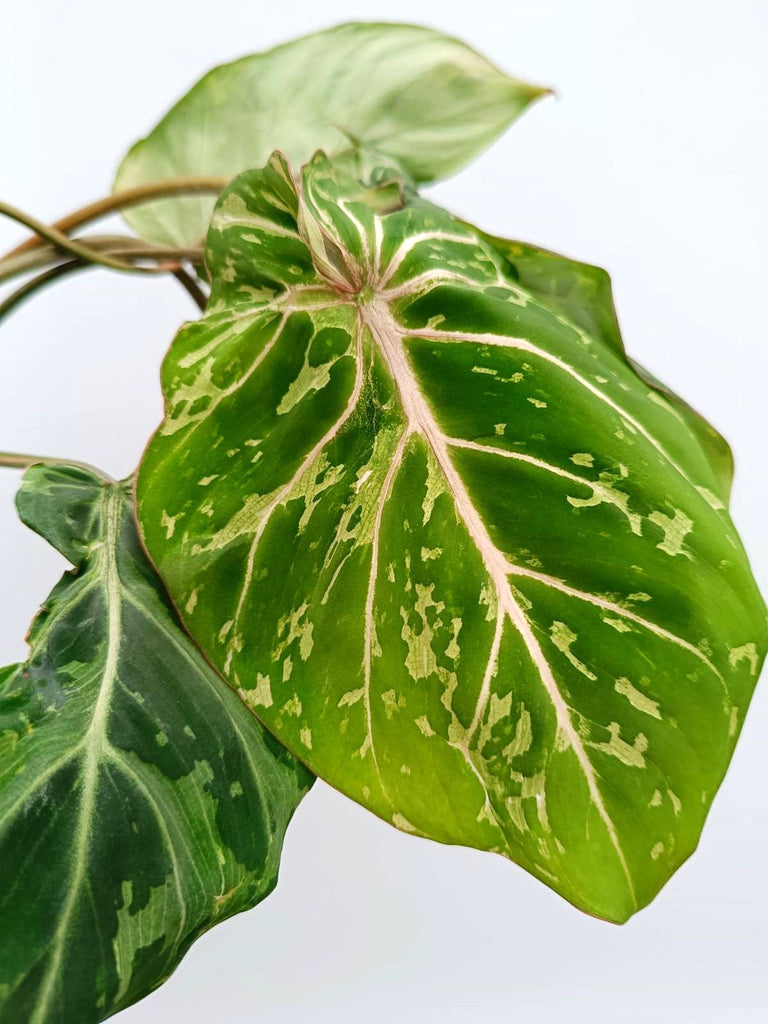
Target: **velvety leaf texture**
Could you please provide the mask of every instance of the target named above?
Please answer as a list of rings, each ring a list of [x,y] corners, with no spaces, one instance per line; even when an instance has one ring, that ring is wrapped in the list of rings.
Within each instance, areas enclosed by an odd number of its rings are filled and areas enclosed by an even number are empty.
[[[285,829],[312,776],[272,739],[210,668],[179,625],[137,539],[128,484],[108,484],[83,469],[61,466],[29,469],[17,500],[21,518],[75,564],[53,591],[31,628],[29,661],[0,671],[0,1021],[10,1024],[84,1024],[99,1021],[144,996],[168,977],[193,941],[212,925],[259,902],[274,888]]]
[[[318,147],[336,155],[355,142],[386,151],[422,182],[457,171],[500,135],[531,103],[548,92],[507,76],[464,43],[429,29],[400,24],[347,23],[213,69],[185,95],[147,136],[133,147],[119,168],[115,191],[170,177],[195,174],[231,176],[265,163],[273,149],[279,148],[296,164],[305,162]],[[141,236],[162,244],[195,244],[204,239],[213,208],[213,197],[160,200],[125,213],[128,221]]]
[[[362,184],[319,153],[296,179],[278,153],[265,169],[244,174],[221,196],[209,234],[207,260],[214,280],[206,317],[181,329],[163,366],[166,417],[148,448],[137,481],[138,512],[145,541],[187,626],[215,665],[284,744],[330,783],[404,831],[502,853],[591,914],[620,922],[647,903],[693,849],[730,758],[766,649],[766,613],[729,515],[723,466],[686,414],[638,374],[625,356],[603,272],[525,247],[502,246],[415,195],[409,184],[381,166]]]

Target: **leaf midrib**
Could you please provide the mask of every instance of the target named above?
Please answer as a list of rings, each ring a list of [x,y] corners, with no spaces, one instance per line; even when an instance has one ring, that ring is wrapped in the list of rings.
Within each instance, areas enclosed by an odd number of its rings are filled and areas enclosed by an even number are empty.
[[[421,392],[408,360],[403,343],[404,332],[394,319],[386,302],[376,298],[361,307],[361,316],[385,358],[400,395],[407,421],[406,434],[418,433],[423,436],[435,458],[451,493],[458,516],[463,522],[475,544],[496,590],[499,605],[519,633],[554,708],[558,726],[567,738],[585,778],[591,799],[603,822],[627,883],[629,894],[637,907],[637,902],[632,879],[614,824],[608,812],[599,789],[595,771],[571,719],[568,707],[559,689],[553,673],[529,622],[511,590],[507,574],[507,559],[493,542],[461,478],[453,464],[446,440]],[[489,698],[493,666],[489,664],[479,696],[473,723],[478,721]]]
[[[58,969],[64,949],[63,938],[69,927],[71,917],[79,897],[85,870],[98,780],[99,760],[104,753],[109,710],[116,680],[121,641],[120,621],[122,604],[116,554],[119,532],[121,495],[117,487],[105,486],[100,499],[105,523],[105,536],[97,561],[97,567],[103,574],[107,613],[107,644],[102,680],[90,725],[82,741],[86,750],[78,818],[78,828],[68,895],[52,940],[53,949],[29,1024],[44,1024],[54,987],[58,979]]]

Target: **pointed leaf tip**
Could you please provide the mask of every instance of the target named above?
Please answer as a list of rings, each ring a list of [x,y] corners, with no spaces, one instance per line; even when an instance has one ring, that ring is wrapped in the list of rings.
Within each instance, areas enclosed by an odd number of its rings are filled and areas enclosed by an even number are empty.
[[[146,137],[134,145],[118,169],[115,191],[160,179],[188,174],[213,174],[233,177],[244,170],[263,166],[272,150],[281,148],[296,167],[321,148],[333,157],[355,143],[377,148],[400,162],[417,181],[426,182],[455,172],[480,153],[535,101],[549,92],[509,76],[463,42],[427,28],[403,24],[349,23],[310,35],[212,70],[181,99]],[[141,236],[162,244],[194,244],[204,238],[213,208],[213,198],[189,198],[157,200],[126,212],[126,218]]]

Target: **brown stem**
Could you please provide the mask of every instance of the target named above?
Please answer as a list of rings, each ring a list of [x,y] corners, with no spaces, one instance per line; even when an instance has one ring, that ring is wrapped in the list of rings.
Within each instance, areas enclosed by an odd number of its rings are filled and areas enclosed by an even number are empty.
[[[93,235],[74,240],[86,244],[88,249],[114,256],[190,262],[196,265],[201,265],[203,261],[203,250],[199,248],[182,248],[154,246],[128,235]],[[37,248],[10,259],[0,261],[0,283],[35,269],[40,268],[62,256],[54,245],[43,244]]]
[[[30,279],[0,302],[0,322],[19,305],[38,291],[59,278],[79,270],[87,269],[95,265],[76,258],[59,264]],[[208,300],[206,294],[197,284],[193,276],[175,262],[164,267],[160,264],[157,270],[165,270],[173,275],[186,290],[201,311],[205,310]],[[127,255],[135,255],[135,251],[127,250]]]
[[[80,269],[84,269],[90,265],[79,259],[72,259],[51,268],[27,281],[3,300],[0,304],[0,322],[19,305],[39,290],[60,277]]]
[[[106,482],[115,483],[114,479],[103,471],[87,463],[75,460],[54,457],[15,453],[0,452],[0,467],[3,467],[25,471],[32,466],[40,464],[47,465],[65,465],[80,468],[96,475]]]
[[[225,177],[191,176],[157,181],[121,191],[90,204],[62,218],[54,223],[53,227],[62,233],[67,233],[107,214],[154,199],[185,194],[208,193],[219,194],[231,180]],[[32,237],[7,253],[0,262],[20,255],[41,246],[44,242],[38,237]]]
[[[191,297],[201,312],[205,311],[207,304],[208,298],[204,291],[200,288],[193,276],[187,272],[184,268],[178,267],[173,271],[173,274]]]

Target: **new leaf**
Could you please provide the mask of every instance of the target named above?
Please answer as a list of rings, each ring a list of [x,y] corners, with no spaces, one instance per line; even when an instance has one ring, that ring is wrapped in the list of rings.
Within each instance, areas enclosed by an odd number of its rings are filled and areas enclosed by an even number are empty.
[[[280,148],[298,166],[320,147],[335,155],[361,142],[394,156],[419,182],[445,176],[465,165],[504,131],[532,103],[548,91],[507,76],[464,43],[429,29],[399,24],[350,23],[304,37],[212,70],[185,95],[148,135],[131,149],[119,168],[114,191],[167,178],[188,175],[232,176],[265,163],[273,149]],[[128,212],[125,217],[141,236],[161,244],[190,245],[204,240],[215,200],[206,197],[162,200]]]

